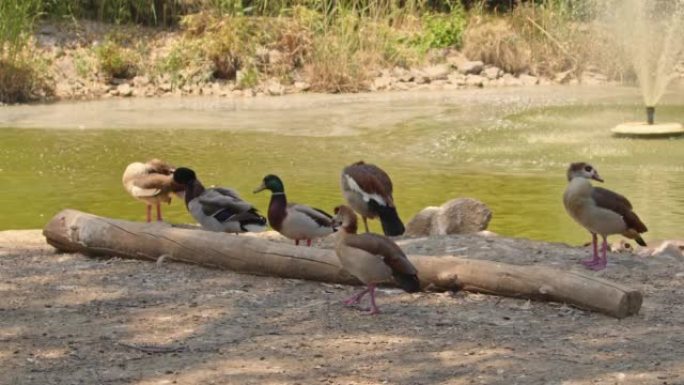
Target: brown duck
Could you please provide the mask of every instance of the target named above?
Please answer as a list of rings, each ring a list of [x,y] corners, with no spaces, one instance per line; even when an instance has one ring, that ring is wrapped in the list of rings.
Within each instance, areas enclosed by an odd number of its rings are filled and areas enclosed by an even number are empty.
[[[340,226],[335,250],[342,265],[346,270],[367,285],[366,289],[345,300],[343,304],[350,306],[358,303],[366,293],[370,293],[370,302],[371,306],[369,314],[377,314],[379,310],[375,302],[375,285],[393,280],[399,287],[408,292],[415,292],[420,290],[420,283],[417,275],[417,271],[400,248],[390,238],[380,235],[371,233],[357,234],[357,222],[356,213],[348,206],[342,205],[335,208],[334,224]]]
[[[392,194],[393,190],[392,182],[387,173],[377,166],[360,161],[344,168],[341,175],[341,187],[344,197],[352,208],[361,215],[364,223],[365,231],[368,232],[367,218],[380,218],[384,234],[388,236],[395,236],[402,235],[406,229],[398,215]]]
[[[152,159],[145,163],[139,162],[135,162],[128,165],[123,173],[122,182],[125,189],[133,197],[146,203],[147,222],[151,222],[151,217],[152,205],[156,205],[157,220],[162,221],[161,202],[167,203],[171,202],[172,192],[181,195],[185,187],[174,183],[172,176],[174,169],[171,165],[158,159]]]
[[[582,162],[570,164],[567,173],[568,184],[563,197],[564,206],[572,218],[592,234],[593,259],[581,261],[586,266],[593,270],[600,270],[605,268],[607,264],[607,236],[613,234],[620,234],[636,241],[639,245],[647,246],[640,234],[647,232],[647,228],[634,211],[632,205],[624,196],[604,188],[592,186],[589,180],[604,181],[599,175],[597,170],[590,164]],[[599,258],[597,247],[597,235],[602,235],[602,252]]]

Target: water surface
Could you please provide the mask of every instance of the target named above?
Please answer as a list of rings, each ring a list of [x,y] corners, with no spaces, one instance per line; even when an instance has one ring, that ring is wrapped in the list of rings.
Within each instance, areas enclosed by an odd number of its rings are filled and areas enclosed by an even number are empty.
[[[0,108],[0,197],[0,229],[41,228],[58,210],[69,207],[112,217],[135,220],[144,220],[144,205],[127,196],[121,184],[121,173],[129,162],[158,157],[176,164],[195,168],[203,183],[234,187],[265,212],[269,194],[250,194],[266,173],[281,175],[290,200],[310,204],[329,211],[340,202],[339,173],[343,166],[360,159],[381,165],[393,178],[400,215],[407,220],[420,209],[456,197],[472,197],[484,201],[495,212],[489,230],[507,235],[578,244],[589,239],[586,233],[567,216],[560,201],[566,183],[565,170],[569,161],[592,161],[606,181],[605,186],[627,195],[650,230],[646,239],[684,238],[684,141],[679,139],[636,140],[611,137],[609,129],[619,122],[643,119],[638,90],[622,88],[551,88],[537,87],[449,92],[401,93],[339,96],[331,95],[300,95],[289,97],[239,100],[200,98],[107,100],[103,101]],[[684,121],[684,100],[669,94],[657,111],[657,120]],[[165,208],[166,217],[173,222],[191,222],[180,201]]]

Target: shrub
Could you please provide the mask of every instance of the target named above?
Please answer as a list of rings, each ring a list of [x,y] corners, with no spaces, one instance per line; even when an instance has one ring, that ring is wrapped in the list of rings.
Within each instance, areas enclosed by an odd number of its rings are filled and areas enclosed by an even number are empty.
[[[137,67],[133,52],[129,49],[123,47],[114,41],[108,40],[96,48],[95,52],[98,63],[99,69],[104,76],[108,79],[116,78],[125,79],[129,79],[135,76],[137,72]]]
[[[496,66],[508,72],[518,74],[527,71],[531,64],[531,50],[528,42],[517,33],[505,19],[489,19],[485,18],[477,21],[473,20],[465,32],[465,44],[462,51],[468,58]]]
[[[451,12],[444,14],[428,13],[423,16],[423,32],[420,40],[424,48],[436,48],[455,47],[460,48],[462,43],[463,33],[466,26],[466,17],[465,13],[461,7],[455,7]]]
[[[18,56],[11,62],[0,58],[0,103],[23,103],[45,98],[52,96],[54,92],[52,80],[46,74],[44,62],[21,55],[21,57]]]

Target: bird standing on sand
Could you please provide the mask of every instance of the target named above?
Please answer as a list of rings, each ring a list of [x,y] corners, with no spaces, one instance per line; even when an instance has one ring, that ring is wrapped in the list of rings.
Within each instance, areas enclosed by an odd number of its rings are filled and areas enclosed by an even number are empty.
[[[603,182],[596,169],[591,165],[583,162],[578,162],[570,165],[567,171],[567,178],[569,183],[565,191],[563,198],[564,205],[567,211],[575,220],[592,234],[593,259],[581,261],[584,265],[593,270],[600,270],[605,268],[607,263],[607,236],[613,234],[621,234],[626,237],[635,240],[640,246],[647,246],[640,234],[647,232],[647,228],[634,211],[631,204],[624,196],[603,188],[591,186],[590,180],[595,180],[599,182]],[[597,234],[602,236],[602,254],[599,258],[597,249]]]
[[[174,171],[173,176],[174,181],[185,188],[185,201],[187,209],[196,221],[205,229],[210,231],[236,233],[265,231],[267,224],[266,219],[249,203],[240,198],[237,192],[231,189],[219,187],[205,188],[197,178],[195,172],[189,168],[181,167]]]
[[[287,238],[293,239],[297,246],[301,240],[306,240],[307,246],[311,246],[312,239],[323,237],[333,233],[335,230],[332,224],[332,216],[321,210],[306,205],[293,203],[288,203],[285,192],[283,183],[279,177],[275,175],[266,175],[261,185],[254,190],[255,193],[265,190],[269,190],[272,192],[267,215],[269,223],[271,227]]]
[[[151,217],[152,205],[156,205],[157,220],[162,222],[161,202],[170,203],[172,193],[180,194],[185,189],[173,182],[172,174],[174,170],[172,166],[158,159],[152,159],[145,163],[139,162],[135,162],[128,165],[123,173],[122,182],[125,189],[133,197],[146,203],[147,208],[146,215],[147,222],[151,222]]]
[[[341,175],[341,187],[344,197],[352,208],[361,215],[364,223],[365,231],[368,232],[367,218],[380,218],[384,234],[388,236],[395,236],[402,235],[406,229],[398,215],[392,194],[393,186],[389,175],[377,166],[360,161],[344,168]]]
[[[367,285],[366,289],[345,300],[343,304],[350,306],[358,303],[366,293],[370,293],[370,302],[371,306],[369,314],[377,314],[379,310],[375,302],[375,289],[377,284],[393,280],[404,290],[410,293],[420,291],[420,283],[417,276],[417,271],[400,248],[390,238],[380,235],[371,233],[357,234],[357,222],[356,213],[348,206],[342,205],[335,208],[334,223],[340,227],[335,250],[343,267],[349,272]]]

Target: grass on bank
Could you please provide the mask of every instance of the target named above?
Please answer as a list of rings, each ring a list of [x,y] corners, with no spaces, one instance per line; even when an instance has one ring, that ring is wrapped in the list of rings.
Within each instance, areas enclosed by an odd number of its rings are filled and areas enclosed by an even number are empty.
[[[46,63],[34,55],[30,44],[31,32],[41,6],[40,0],[1,0],[0,5],[0,103],[17,102],[26,102],[47,96],[52,93],[52,86],[50,80],[45,71]]]
[[[596,62],[610,68],[610,76],[622,77],[627,70],[611,49],[609,39],[593,23],[596,17],[591,0],[542,0],[526,2],[507,10],[503,1],[464,1],[469,7],[464,7],[461,1],[413,0],[394,1],[390,0],[160,0],[156,1],[130,0],[77,0],[70,2],[55,0],[3,0],[0,4],[25,4],[33,2],[33,7],[13,9],[21,11],[20,18],[0,9],[0,23],[9,18],[21,20],[11,31],[0,29],[3,46],[0,67],[15,52],[25,50],[37,14],[52,20],[88,18],[113,23],[132,23],[160,27],[171,27],[180,32],[180,38],[159,54],[149,55],[145,39],[125,33],[111,34],[88,53],[74,59],[79,75],[84,76],[96,69],[102,81],[145,75],[158,84],[167,82],[174,88],[220,81],[234,82],[239,89],[251,88],[264,81],[275,79],[286,85],[300,80],[309,83],[312,90],[324,92],[353,92],[366,90],[380,69],[399,67],[409,68],[426,64],[429,50],[450,47],[462,50],[469,59],[482,61],[516,74],[527,73],[550,76],[563,70],[578,74]],[[14,75],[12,82],[23,79],[25,84],[39,85],[35,63],[25,62],[9,66],[15,73],[19,67],[29,72]],[[0,92],[6,94],[4,101],[26,100],[0,83]],[[505,8],[507,12],[499,14],[496,10]]]

